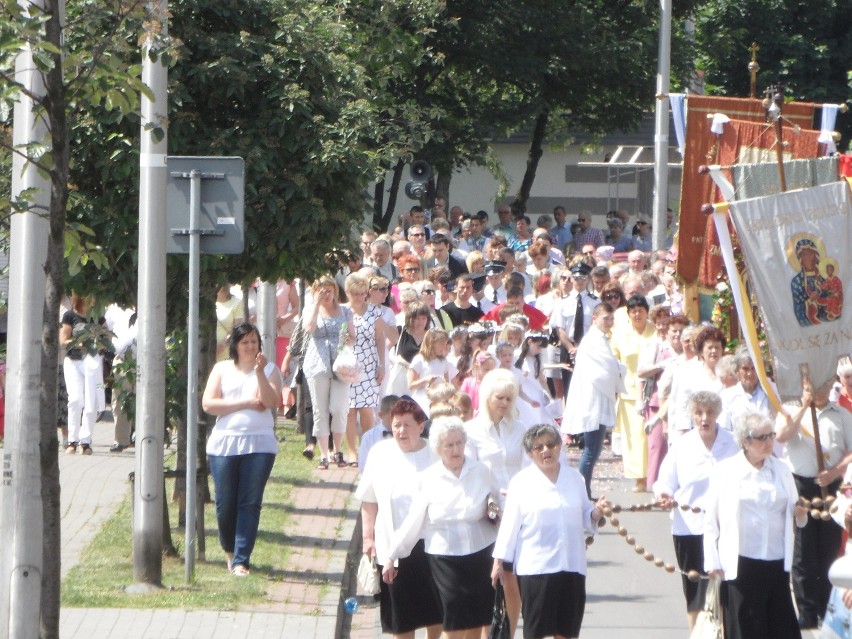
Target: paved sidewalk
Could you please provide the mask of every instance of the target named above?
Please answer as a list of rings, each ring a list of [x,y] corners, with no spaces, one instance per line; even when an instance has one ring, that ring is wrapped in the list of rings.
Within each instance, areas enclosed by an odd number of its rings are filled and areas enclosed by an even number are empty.
[[[61,639],[214,639],[218,638],[239,639],[291,638],[296,639],[378,639],[381,635],[377,604],[370,597],[358,596],[359,610],[352,616],[343,611],[342,600],[355,593],[354,571],[360,555],[359,506],[352,496],[357,476],[356,470],[331,468],[327,471],[313,471],[312,482],[295,488],[293,495],[293,520],[283,537],[292,550],[288,569],[270,574],[268,602],[238,611],[160,609],[156,610],[63,608],[61,612]],[[688,636],[679,576],[666,573],[636,554],[608,523],[589,550],[588,600],[581,636],[585,639],[681,639]],[[60,455],[62,490],[63,575],[78,562],[80,551],[128,493],[127,474],[136,466],[132,449],[119,454],[108,453],[112,435],[112,423],[98,423],[95,432],[93,457]],[[644,547],[667,561],[674,561],[668,514],[657,511],[620,514],[621,523]],[[649,494],[636,495],[629,490],[631,483],[621,479],[621,464],[606,448],[596,475],[595,491],[624,506],[650,501]],[[804,633],[805,639],[817,639],[818,632]],[[577,451],[572,451],[572,461],[576,465]]]
[[[286,571],[278,570],[269,575],[268,602],[238,611],[155,609],[108,609],[62,608],[60,625],[62,639],[96,639],[118,637],[125,639],[202,639],[224,637],[231,639],[261,639],[266,637],[321,638],[348,637],[348,620],[342,606],[342,587],[354,582],[349,577],[347,557],[356,529],[358,506],[352,498],[357,469],[331,467],[328,471],[314,471],[311,482],[293,489],[291,525],[284,532],[284,542],[292,548]],[[92,456],[59,454],[62,494],[63,576],[79,562],[80,553],[129,492],[128,473],[135,468],[134,450],[130,449],[118,454],[108,452],[112,441],[112,422],[96,424]]]

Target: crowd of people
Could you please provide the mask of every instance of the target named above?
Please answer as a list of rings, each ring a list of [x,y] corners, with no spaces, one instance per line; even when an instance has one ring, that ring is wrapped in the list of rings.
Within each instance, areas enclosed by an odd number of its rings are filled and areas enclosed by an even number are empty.
[[[382,630],[396,637],[413,637],[415,629],[426,628],[428,637],[479,637],[490,622],[496,586],[503,590],[512,635],[522,614],[524,637],[578,637],[585,607],[586,544],[610,504],[595,481],[595,467],[606,441],[622,460],[624,477],[636,493],[653,493],[660,506],[672,508],[673,548],[681,571],[688,623],[693,626],[711,580],[719,581],[727,637],[799,637],[801,628],[816,628],[826,613],[831,587],[826,574],[841,545],[841,526],[809,516],[800,499],[836,493],[852,457],[852,366],[841,367],[835,390],[804,387],[800,403],[778,406],[748,351],[727,352],[727,336],[714,325],[693,323],[685,316],[669,250],[650,251],[650,223],[640,216],[631,235],[624,210],[607,215],[607,232],[592,227],[593,215],[583,210],[572,225],[561,206],[535,224],[502,205],[492,227],[485,212],[468,215],[439,201],[430,213],[414,206],[391,234],[361,233],[361,251],[347,251],[338,270],[311,282],[290,282],[282,307],[292,312],[292,291],[303,293],[279,379],[249,346],[237,348],[227,367],[265,389],[283,381],[285,405],[293,405],[291,389],[303,379],[310,409],[304,453],[322,471],[332,465],[359,467],[364,554],[376,559],[383,577],[380,596]],[[234,567],[247,570],[253,532],[239,533],[254,520],[226,527],[222,543]],[[222,419],[229,404],[222,371],[209,381],[205,401]],[[235,449],[214,429],[212,455],[265,453],[242,433]],[[818,469],[813,440],[814,427],[821,433],[825,470]],[[578,469],[570,467],[563,448],[582,447]],[[359,369],[356,378],[338,366],[353,355]]]

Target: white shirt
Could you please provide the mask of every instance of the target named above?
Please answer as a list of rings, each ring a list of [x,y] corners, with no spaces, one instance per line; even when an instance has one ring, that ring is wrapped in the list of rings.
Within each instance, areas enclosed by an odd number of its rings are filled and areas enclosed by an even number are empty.
[[[435,459],[428,444],[416,452],[404,453],[395,440],[389,438],[376,444],[371,450],[361,479],[355,493],[355,497],[363,502],[376,503],[378,507],[375,528],[376,558],[381,559],[389,555],[394,531],[401,525],[409,511],[413,500],[420,491],[420,472],[431,466]],[[410,551],[398,556],[405,558]]]
[[[522,468],[531,462],[524,450],[522,440],[528,426],[515,419],[502,419],[499,424],[499,432],[494,426],[486,408],[483,408],[478,415],[464,425],[467,436],[465,451],[466,456],[483,463],[492,475],[494,484],[501,490],[507,489],[510,481]],[[505,500],[505,496],[495,495],[501,506]]]
[[[573,289],[566,297],[560,299],[559,303],[555,305],[551,317],[551,325],[556,326],[564,330],[569,340],[575,343],[574,330],[574,325],[577,308],[577,296],[580,295],[582,300],[584,336],[588,333],[592,324],[592,314],[595,307],[600,304],[600,300],[591,296],[590,294],[584,291],[579,293]]]
[[[693,428],[692,419],[688,409],[689,398],[696,392],[706,390],[719,394],[723,388],[723,384],[717,379],[710,378],[704,367],[704,363],[696,357],[677,366],[673,371],[668,413],[669,419],[669,432],[689,430]]]
[[[776,478],[771,465],[765,464],[761,469],[753,468],[745,470],[744,478],[739,487],[739,499],[740,503],[739,554],[745,557],[766,561],[784,559],[784,529],[785,519],[784,515],[787,504],[783,485]]]
[[[706,500],[706,511],[704,519],[704,571],[723,570],[725,580],[735,580],[738,572],[738,558],[741,554],[740,541],[743,535],[754,535],[760,532],[749,527],[755,522],[740,517],[741,505],[740,497],[744,482],[753,480],[751,472],[754,468],[746,458],[742,451],[718,465],[712,474]],[[791,571],[794,542],[794,509],[798,495],[792,475],[787,467],[778,459],[770,456],[764,460],[764,465],[768,465],[773,474],[773,480],[780,494],[784,495],[786,505],[782,527],[784,568],[787,572]],[[750,529],[741,531],[742,526]]]
[[[368,456],[371,450],[374,446],[385,438],[392,437],[392,432],[381,423],[379,423],[362,435],[361,442],[358,453],[358,464],[360,472],[364,472]]]
[[[493,557],[506,561],[514,561],[515,574],[522,575],[547,574],[558,572],[572,572],[585,575],[587,570],[585,537],[596,533],[598,524],[590,519],[595,505],[588,499],[583,478],[576,470],[560,463],[558,478],[554,484],[535,466],[528,466],[511,480],[494,551]]]
[[[829,403],[822,409],[817,409],[817,419],[820,430],[821,446],[825,462],[825,468],[830,469],[837,465],[847,452],[852,450],[852,413],[834,404]],[[800,426],[792,437],[786,441],[782,459],[794,474],[805,477],[817,477],[818,471],[815,443],[813,436],[813,426],[810,410],[806,410],[802,418]],[[776,423],[781,426],[784,415],[779,414]],[[784,410],[793,412],[798,409],[784,405]]]
[[[404,521],[393,537],[390,552],[385,556],[392,561],[407,556],[420,538],[425,539],[425,550],[428,554],[450,556],[466,556],[482,550],[494,542],[497,530],[495,525],[487,518],[487,504],[489,496],[496,496],[490,473],[484,464],[466,457],[459,477],[445,467],[442,461],[438,461],[419,474],[420,486]]]
[[[136,311],[130,308],[125,309],[115,304],[111,304],[106,310],[104,315],[106,327],[114,333],[113,341],[113,347],[116,358],[121,359],[126,356],[127,349],[131,348],[131,354],[136,355],[137,324],[130,325],[130,318]]]
[[[740,382],[731,387],[723,389],[720,395],[723,405],[723,409],[719,419],[719,425],[732,433],[735,422],[746,412],[757,412],[772,417],[769,398],[758,382],[753,393],[749,393],[744,390]]]
[[[581,433],[597,431],[601,425],[614,426],[616,418],[616,394],[624,391],[625,366],[618,361],[612,351],[607,337],[594,325],[579,345],[576,356],[575,372],[568,390],[560,431],[573,435]]]
[[[711,475],[718,463],[735,455],[739,450],[731,433],[717,427],[717,435],[712,447],[709,451],[700,437],[699,431],[693,429],[674,441],[660,467],[658,478],[653,487],[654,494],[658,498],[665,493],[680,504],[703,509]],[[672,509],[672,535],[703,535],[703,512],[682,511],[680,507]]]

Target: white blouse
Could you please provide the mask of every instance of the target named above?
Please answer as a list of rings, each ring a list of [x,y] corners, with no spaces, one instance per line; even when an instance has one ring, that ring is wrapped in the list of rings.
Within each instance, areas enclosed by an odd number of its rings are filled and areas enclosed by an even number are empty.
[[[495,493],[490,474],[483,464],[465,456],[464,464],[458,477],[439,461],[420,473],[420,490],[413,499],[408,515],[393,536],[390,550],[382,564],[407,556],[420,538],[425,538],[425,552],[432,555],[465,556],[480,551],[493,543],[497,533],[496,527],[487,517],[487,501]]]
[[[218,416],[206,446],[206,454],[216,456],[228,456],[261,453],[277,454],[278,442],[274,432],[274,415],[272,409],[260,411],[249,409],[242,409],[227,414]],[[227,400],[248,399],[258,396],[257,374],[253,368],[246,374],[234,366],[233,360],[226,360],[215,364],[220,369],[221,391],[222,398]],[[275,365],[269,362],[263,371],[268,378],[279,374]]]
[[[706,495],[713,470],[719,462],[735,455],[739,450],[731,433],[717,426],[717,435],[712,447],[709,451],[700,437],[699,431],[693,429],[674,441],[661,465],[657,480],[653,486],[654,494],[658,499],[663,494],[669,495],[680,505],[672,510],[672,535],[703,535],[703,512],[684,511],[679,507],[681,504],[704,509]]]
[[[355,497],[363,502],[376,503],[378,507],[375,525],[375,537],[376,557],[383,558],[388,556],[394,531],[401,525],[408,513],[413,500],[420,490],[420,480],[419,473],[433,464],[436,458],[428,445],[415,452],[404,453],[394,439],[388,438],[377,443],[370,449],[364,472],[355,493]],[[407,557],[407,553],[400,557]]]
[[[576,470],[564,464],[560,464],[557,480],[554,484],[535,466],[526,467],[511,481],[493,554],[495,558],[505,561],[513,561],[515,574],[522,575],[549,574],[559,572],[572,572],[585,575],[587,570],[585,537],[597,533],[597,522],[592,520],[593,503],[588,499],[583,478]]]
[[[502,419],[499,425],[499,431],[494,426],[486,410],[483,406],[479,415],[464,424],[467,437],[465,455],[484,464],[492,475],[494,484],[502,491],[508,488],[510,480],[525,466],[531,463],[524,450],[522,441],[528,426],[515,419]],[[494,495],[501,507],[505,501],[505,495]]]

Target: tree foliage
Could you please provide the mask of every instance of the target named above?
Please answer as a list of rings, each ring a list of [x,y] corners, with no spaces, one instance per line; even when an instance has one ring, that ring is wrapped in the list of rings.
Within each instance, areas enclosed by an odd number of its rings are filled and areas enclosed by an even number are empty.
[[[701,4],[695,15],[696,66],[703,74],[707,92],[725,95],[744,96],[749,94],[750,77],[746,67],[750,57],[749,48],[754,41],[759,47],[758,91],[778,82],[785,84],[785,95],[795,100],[838,103],[846,101],[849,96],[848,72],[852,65],[852,0],[709,0]],[[850,125],[845,118],[838,121],[848,136]]]

